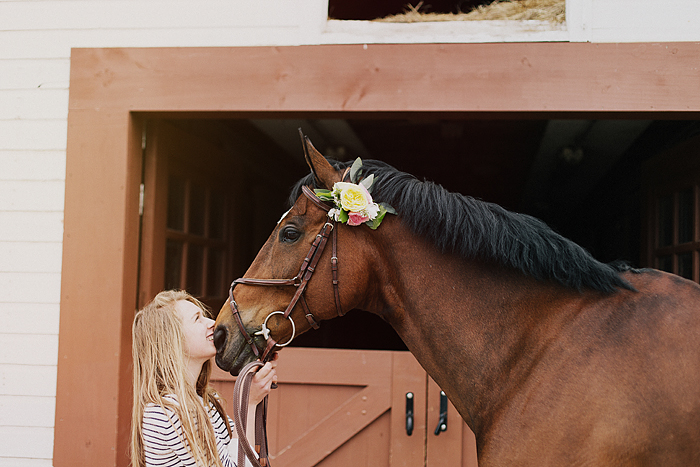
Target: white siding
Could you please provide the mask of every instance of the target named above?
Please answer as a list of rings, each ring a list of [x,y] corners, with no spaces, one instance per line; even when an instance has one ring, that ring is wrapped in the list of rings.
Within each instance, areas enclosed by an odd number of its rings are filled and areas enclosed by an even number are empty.
[[[570,41],[615,42],[644,41],[700,41],[700,1],[691,0],[567,0],[567,25],[554,26],[543,23],[508,23],[395,25],[360,22],[326,22],[327,0],[72,0],[35,0],[13,1],[0,0],[0,324],[0,467],[49,467],[52,454],[57,354],[68,91],[71,47],[237,46],[396,42]]]

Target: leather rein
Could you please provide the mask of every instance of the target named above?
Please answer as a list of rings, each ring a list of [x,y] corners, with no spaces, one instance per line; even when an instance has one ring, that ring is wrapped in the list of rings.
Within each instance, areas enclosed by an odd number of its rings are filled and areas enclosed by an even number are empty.
[[[274,355],[273,348],[288,346],[294,338],[296,332],[294,322],[289,315],[298,303],[302,304],[307,321],[314,329],[318,329],[319,325],[310,310],[304,296],[304,292],[315,271],[329,238],[332,237],[332,253],[331,262],[332,280],[336,309],[338,316],[344,315],[340,301],[338,275],[337,238],[337,222],[329,218],[315,238],[302,264],[298,274],[290,279],[272,279],[240,278],[233,280],[229,292],[229,300],[232,313],[244,338],[256,357],[265,362]],[[237,284],[260,286],[293,286],[297,289],[285,311],[274,311],[269,314],[262,325],[262,329],[252,335],[245,328],[236,302],[233,295],[234,288]],[[277,343],[271,336],[266,322],[275,314],[282,314],[284,319],[289,319],[292,326],[292,335],[288,341],[282,344]],[[302,186],[302,193],[318,207],[326,212],[330,211],[330,207],[316,196],[312,189],[307,186]],[[257,335],[262,335],[266,341],[266,346],[262,354],[255,343],[255,339]]]

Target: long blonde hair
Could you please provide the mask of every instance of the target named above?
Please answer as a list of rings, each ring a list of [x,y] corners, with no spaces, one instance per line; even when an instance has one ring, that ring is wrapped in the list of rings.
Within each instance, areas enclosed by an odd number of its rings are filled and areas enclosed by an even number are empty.
[[[206,316],[210,316],[209,308],[185,291],[174,290],[160,292],[153,300],[135,315],[132,330],[133,382],[133,401],[131,439],[131,458],[133,467],[145,467],[145,462],[142,427],[144,411],[149,402],[173,411],[179,418],[184,436],[184,444],[189,447],[192,456],[198,466],[222,466],[218,453],[215,434],[206,409],[210,403],[219,411],[231,436],[231,429],[224,409],[217,394],[209,385],[211,370],[211,361],[205,362],[199,375],[195,389],[187,383],[185,341],[181,319],[175,307],[176,303],[181,300],[189,301],[202,309]],[[174,396],[174,400],[164,396]],[[204,406],[199,398],[203,398]]]

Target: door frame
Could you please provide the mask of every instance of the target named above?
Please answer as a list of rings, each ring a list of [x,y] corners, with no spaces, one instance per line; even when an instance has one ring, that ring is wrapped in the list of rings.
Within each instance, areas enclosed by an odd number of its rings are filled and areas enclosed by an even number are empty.
[[[151,116],[198,118],[312,116],[438,113],[451,112],[462,117],[501,118],[581,117],[658,118],[698,118],[700,111],[698,84],[700,43],[618,44],[561,43],[512,43],[504,44],[406,44],[217,48],[133,48],[73,49],[71,54],[58,369],[53,465],[127,466],[131,406],[131,325],[137,302],[139,223],[139,188],[141,180],[143,123]]]

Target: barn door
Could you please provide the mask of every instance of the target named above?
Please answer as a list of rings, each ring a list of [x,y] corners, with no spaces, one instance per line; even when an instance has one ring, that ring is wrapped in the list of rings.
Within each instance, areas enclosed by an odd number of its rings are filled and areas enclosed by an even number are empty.
[[[473,436],[452,405],[447,401],[447,429],[435,435],[440,413],[440,390],[409,352],[325,349],[287,348],[281,353],[278,370],[279,388],[270,395],[268,429],[271,464],[275,467],[331,467],[362,466],[371,467],[476,466],[475,449]],[[234,378],[218,369],[214,373],[214,383],[222,397],[230,399],[233,391]],[[413,429],[410,435],[407,431],[407,393],[413,405]]]

